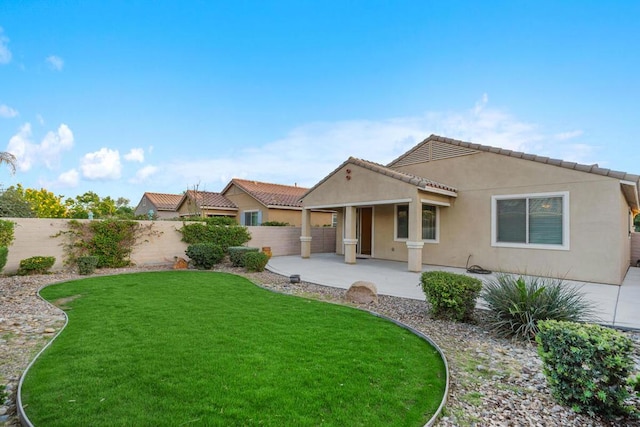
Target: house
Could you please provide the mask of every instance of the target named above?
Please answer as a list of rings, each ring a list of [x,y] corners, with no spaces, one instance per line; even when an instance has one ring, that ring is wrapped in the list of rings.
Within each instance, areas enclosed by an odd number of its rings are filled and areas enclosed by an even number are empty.
[[[184,195],[179,194],[171,194],[161,193],[145,192],[134,211],[135,216],[139,216],[144,215],[159,219],[175,218],[177,215],[177,208]]]
[[[233,203],[238,209],[238,220],[240,224],[250,226],[260,225],[265,222],[276,222],[287,223],[293,226],[301,227],[301,218],[302,206],[300,199],[309,190],[302,187],[268,183],[242,179],[233,178],[222,191],[221,194]],[[309,214],[309,226],[332,226],[334,213],[330,210],[313,210]]]
[[[238,208],[234,203],[221,194],[213,192],[194,190],[187,190],[181,198],[176,209],[179,217],[212,217],[216,216],[237,217]]]
[[[633,216],[640,211],[640,176],[617,171],[450,139],[432,135],[387,165],[383,165],[351,157],[303,195],[302,258],[310,257],[310,211],[320,209],[338,211],[336,253],[344,256],[345,263],[355,263],[360,256],[407,262],[409,271],[422,271],[422,264],[458,267],[474,264],[496,271],[563,277],[567,279],[620,285],[630,265],[630,240]]]

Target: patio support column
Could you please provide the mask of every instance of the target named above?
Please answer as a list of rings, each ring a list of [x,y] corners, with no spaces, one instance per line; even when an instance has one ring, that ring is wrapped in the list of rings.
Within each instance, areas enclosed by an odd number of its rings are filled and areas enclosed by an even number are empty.
[[[344,240],[343,238],[344,248],[345,263],[350,264],[356,264],[356,247],[357,243],[356,232],[356,208],[352,206],[347,206],[345,209]]]
[[[409,238],[406,243],[408,250],[408,270],[412,272],[418,272],[422,271],[422,251],[424,244],[422,237],[422,204],[418,199],[409,203],[409,214],[408,218],[409,222]]]
[[[311,213],[309,209],[303,208],[302,213],[301,236],[300,235],[301,249],[301,258],[310,258],[311,252],[311,242],[312,240],[310,223],[311,225]]]

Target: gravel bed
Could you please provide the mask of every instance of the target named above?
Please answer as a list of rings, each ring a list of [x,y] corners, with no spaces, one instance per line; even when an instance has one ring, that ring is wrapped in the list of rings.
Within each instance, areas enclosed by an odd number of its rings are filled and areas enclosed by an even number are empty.
[[[474,324],[440,321],[429,318],[427,302],[381,295],[377,304],[363,305],[359,307],[396,319],[429,336],[445,352],[450,368],[450,391],[443,417],[437,422],[439,426],[638,426],[639,421],[623,418],[608,420],[581,415],[557,404],[551,396],[542,371],[542,366],[534,345],[498,338],[487,332],[486,313],[480,310],[476,311]],[[16,416],[15,395],[20,375],[33,357],[63,325],[64,317],[60,310],[41,300],[36,292],[46,284],[86,277],[68,271],[47,275],[0,277],[0,386],[5,385],[10,398],[0,409],[0,426],[20,426]],[[270,272],[250,273],[224,266],[216,269],[241,275],[266,288],[279,292],[343,304],[346,290],[305,283],[290,284],[288,278]],[[170,269],[165,266],[147,268],[107,269],[100,270],[94,275],[100,275]],[[636,343],[640,344],[640,333],[627,333]],[[640,345],[636,345],[635,358],[640,365]],[[640,410],[640,402],[633,399],[632,403]]]

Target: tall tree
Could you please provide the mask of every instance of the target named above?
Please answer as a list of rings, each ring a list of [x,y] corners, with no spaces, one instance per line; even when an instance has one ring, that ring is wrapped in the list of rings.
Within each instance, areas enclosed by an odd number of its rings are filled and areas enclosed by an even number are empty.
[[[56,196],[51,192],[43,188],[38,190],[27,188],[24,193],[24,197],[30,204],[33,211],[38,218],[65,218],[67,215],[67,209],[62,203],[63,195]]]
[[[0,191],[0,217],[30,218],[35,216],[30,203],[26,199],[24,190],[19,183],[16,187],[12,186],[3,191]]]

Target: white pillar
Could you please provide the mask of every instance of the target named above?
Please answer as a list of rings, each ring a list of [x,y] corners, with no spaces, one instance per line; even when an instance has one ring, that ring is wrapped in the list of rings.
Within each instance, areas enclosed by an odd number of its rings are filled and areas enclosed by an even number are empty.
[[[409,216],[408,220],[409,224],[409,238],[406,243],[408,250],[408,270],[412,272],[420,272],[422,269],[422,251],[424,244],[422,237],[422,204],[418,199],[409,203]]]
[[[350,264],[356,264],[356,247],[357,243],[356,232],[356,208],[352,206],[347,206],[345,209],[344,240],[343,238],[345,263]]]
[[[310,216],[311,213],[309,209],[304,209],[303,207],[302,213],[301,236],[300,235],[301,247],[301,258],[310,258],[311,252],[311,240],[312,242],[311,230],[310,223],[311,225]]]

